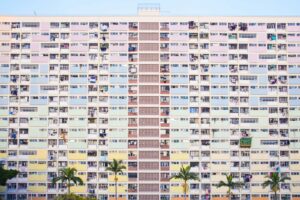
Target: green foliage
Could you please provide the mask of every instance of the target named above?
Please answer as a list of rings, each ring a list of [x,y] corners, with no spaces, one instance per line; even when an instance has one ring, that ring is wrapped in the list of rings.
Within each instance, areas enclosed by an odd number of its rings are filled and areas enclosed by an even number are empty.
[[[115,159],[113,159],[113,161],[109,163],[109,165],[106,169],[106,171],[110,171],[114,173],[116,176],[118,173],[122,173],[125,168],[126,170],[126,166],[122,164],[122,160],[119,160],[119,161]]]
[[[182,166],[180,169],[180,172],[177,174],[171,177],[170,179],[182,179],[184,181],[195,180],[199,180],[198,175],[195,173],[190,172],[191,167],[189,166],[185,166],[187,167]]]
[[[187,195],[186,194],[188,191],[188,183],[186,183],[190,180],[194,180],[199,181],[199,179],[198,174],[191,172],[190,173],[191,166],[185,166],[187,167],[181,166],[180,171],[179,173],[171,177],[170,179],[180,179],[184,181],[183,186],[182,184],[185,200]]]
[[[231,190],[235,188],[239,188],[243,186],[245,184],[242,182],[235,182],[233,181],[233,177],[231,173],[230,175],[226,175],[226,182],[222,181],[221,181],[217,184],[217,188],[224,187],[228,187],[228,189],[227,193],[229,197],[230,199],[232,194]]]
[[[106,168],[106,172],[107,171],[113,172],[115,177],[114,176],[115,186],[115,194],[116,200],[118,199],[117,188],[117,182],[118,180],[117,175],[118,173],[122,173],[125,168],[126,170],[126,166],[121,163],[124,161],[120,160],[113,159],[113,161],[108,164],[110,165]]]
[[[280,191],[280,183],[284,183],[286,180],[290,180],[290,177],[280,177],[279,173],[277,172],[273,172],[269,175],[265,176],[265,177],[267,180],[262,184],[263,188],[265,188],[269,186],[271,189],[275,194],[275,199],[277,199],[277,192]]]
[[[1,186],[5,186],[7,181],[8,180],[13,178],[16,177],[19,172],[16,170],[7,170],[2,167],[4,166],[0,166],[0,184]]]
[[[60,169],[59,172],[60,175],[58,177],[54,177],[52,181],[53,184],[58,183],[56,182],[61,181],[63,183],[67,183],[68,192],[70,195],[70,191],[71,183],[72,181],[76,186],[77,184],[82,185],[84,184],[81,178],[76,176],[77,169],[67,167],[69,168]]]
[[[71,193],[72,194],[67,194],[59,195],[54,199],[56,200],[96,200],[96,198],[88,197],[84,197]]]

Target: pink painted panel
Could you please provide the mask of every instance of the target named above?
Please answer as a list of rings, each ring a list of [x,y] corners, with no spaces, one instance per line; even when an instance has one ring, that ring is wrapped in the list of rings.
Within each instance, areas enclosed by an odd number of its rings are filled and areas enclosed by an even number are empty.
[[[4,35],[0,34],[0,40],[5,41],[10,40],[11,36],[12,35]]]
[[[78,62],[87,62],[88,60],[88,56],[70,56],[70,61],[71,63]]]
[[[50,36],[48,35],[32,35],[32,41],[35,42],[48,42],[50,40]]]
[[[288,31],[295,32],[299,32],[300,30],[300,26],[288,26],[287,24],[286,30]]]
[[[289,63],[299,63],[300,61],[300,57],[288,57],[288,59],[287,59]]]
[[[84,35],[73,35],[73,33],[70,37],[71,41],[85,41],[89,40],[89,35],[88,34]]]
[[[213,42],[227,42],[228,40],[228,36],[224,35],[211,35],[210,37],[210,41]]]
[[[224,62],[228,62],[228,56],[211,56],[210,58],[210,62],[218,62],[223,63]]]
[[[2,31],[6,31],[10,30],[10,25],[8,24],[0,24],[0,30]]]
[[[0,52],[7,52],[11,50],[10,46],[0,46]]]
[[[257,41],[260,42],[267,42],[268,41],[267,38],[267,34],[265,33],[257,33]]]
[[[299,53],[300,51],[300,47],[298,46],[293,47],[289,46],[287,48],[288,53]]]
[[[30,46],[31,51],[40,51],[40,47],[41,47],[40,43],[31,43]]]
[[[126,56],[115,55],[111,55],[110,57],[110,61],[113,62],[127,62],[128,61],[128,57]]]
[[[171,31],[175,31],[184,30],[184,31],[189,30],[188,24],[184,25],[177,24],[175,25],[170,24],[169,26],[169,30]]]
[[[89,25],[87,24],[85,25],[71,25],[70,28],[71,31],[88,31],[89,29]]]
[[[70,51],[73,52],[87,52],[89,48],[88,46],[79,45],[77,46],[72,46],[71,44],[70,49]]]
[[[251,63],[257,63],[258,61],[258,54],[248,54],[248,62]]]
[[[121,46],[118,45],[118,46],[111,45],[110,47],[110,51],[113,52],[117,52],[122,51],[123,52],[128,50],[128,44]]]
[[[189,62],[189,56],[188,55],[182,56],[172,56],[171,54],[170,58],[170,62]]]
[[[217,44],[210,46],[210,52],[224,52],[228,51],[228,47],[226,46],[221,46]]]
[[[49,57],[43,56],[32,56],[31,58],[31,62],[36,63],[45,63],[49,62]]]
[[[114,24],[110,24],[110,30],[113,31],[127,31],[128,29],[128,25],[124,24],[116,24],[118,25]]]
[[[170,41],[188,41],[189,40],[189,36],[187,35],[181,35],[177,33],[178,34],[170,34],[169,37]]]
[[[249,46],[248,48],[248,52],[253,53],[263,53],[267,52],[267,48],[265,47],[258,46],[254,47],[255,46]]]
[[[287,39],[287,41],[290,42],[299,42],[300,41],[300,37],[295,35],[296,36],[289,36],[288,34]]]
[[[3,56],[1,56],[0,54],[0,63],[8,63],[10,61],[10,57],[8,55],[6,56],[1,55]]]
[[[248,31],[251,32],[265,32],[267,29],[266,25],[262,26],[255,25],[257,26],[248,26]]]
[[[209,27],[210,31],[227,31],[228,29],[227,25],[210,25],[210,29]]]
[[[43,31],[49,31],[50,29],[50,23],[48,22],[41,22],[40,25],[40,30]]]
[[[109,37],[110,41],[128,41],[128,35],[126,34],[120,34],[116,35],[114,34],[110,34],[110,39]]]
[[[186,44],[186,46],[181,45],[173,46],[175,45],[170,45],[169,49],[171,50],[169,51],[174,51],[177,52],[175,51],[183,52],[181,51],[185,52],[189,50],[189,48]]]

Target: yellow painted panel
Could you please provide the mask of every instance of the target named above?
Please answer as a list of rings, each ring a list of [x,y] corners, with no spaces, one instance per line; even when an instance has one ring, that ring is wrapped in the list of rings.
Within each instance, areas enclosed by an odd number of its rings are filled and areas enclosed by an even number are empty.
[[[227,188],[226,187],[222,187],[218,188],[214,186],[212,186],[211,194],[212,192],[212,194],[219,193],[226,193],[227,192]]]
[[[79,171],[87,171],[87,165],[86,164],[82,164],[78,163],[76,164],[69,164],[69,167],[72,168],[74,167],[75,168]]]
[[[265,180],[265,176],[263,175],[255,175],[253,176],[251,181],[256,182],[263,182]]]
[[[251,154],[250,157],[251,160],[268,160],[269,159],[269,155],[266,153],[258,153],[260,154],[257,153],[255,154]]]
[[[127,187],[125,186],[118,186],[118,190],[117,188],[118,193],[127,193]],[[108,192],[111,193],[115,193],[115,186],[109,186],[108,188]]]
[[[118,177],[118,182],[128,182],[128,177],[125,175],[120,175],[116,176]],[[109,175],[108,178],[109,183],[110,182],[114,182],[114,175]]]
[[[87,175],[86,174],[82,175],[78,175],[77,173],[77,176],[81,178],[83,181],[84,182],[86,182],[87,178]]]
[[[300,165],[298,164],[291,164],[290,166],[290,170],[295,171],[300,171]]]
[[[173,193],[179,194],[183,194],[183,186],[182,188],[181,184],[178,186],[171,186],[170,188],[170,192]]]
[[[251,170],[254,171],[266,171],[270,170],[269,166],[264,164],[252,164],[251,166]]]
[[[118,197],[118,200],[127,200],[126,197]],[[109,200],[115,200],[117,199],[113,197],[109,197]],[[294,199],[293,198],[293,200],[294,200]]]
[[[268,187],[264,189],[262,188],[264,187],[258,186],[252,186],[251,189],[251,193],[266,193],[270,190],[269,189]]]
[[[291,188],[291,192],[296,193],[300,193],[300,187],[296,187],[292,186]]]
[[[211,170],[214,171],[222,172],[223,171],[230,171],[230,165],[228,164],[211,164]]]
[[[108,160],[114,160],[112,159],[121,160],[128,160],[128,153],[126,152],[112,153],[109,152],[108,155]]]
[[[290,159],[293,160],[300,160],[300,153],[290,153]]]
[[[69,151],[68,155],[68,159],[71,160],[86,160],[87,158],[87,154],[85,153],[70,153]]]
[[[7,153],[0,153],[0,158],[6,158],[7,157]]]
[[[170,171],[177,171],[175,172],[179,171],[182,166],[186,167],[188,165],[186,164],[183,165],[179,164],[171,164],[170,169]]]
[[[76,186],[72,186],[70,189],[70,191],[76,193],[74,192],[79,193],[86,193],[86,189],[87,190],[85,185],[78,185]]]
[[[211,178],[212,183],[213,182],[226,181],[226,177],[223,175],[219,175],[221,174],[217,175],[212,175]]]
[[[189,160],[189,154],[187,153],[180,152],[176,153],[171,153],[170,159],[171,161],[182,160]]]
[[[45,182],[47,179],[47,175],[45,174],[37,174],[33,175],[28,175],[28,181],[31,182]]]
[[[35,164],[29,163],[28,166],[29,171],[46,171],[47,169],[47,164]]]
[[[230,154],[228,153],[221,153],[217,154],[213,153],[211,155],[211,159],[214,160],[229,160],[230,156]]]
[[[43,150],[36,150],[36,155],[30,155],[29,158],[31,160],[47,160],[47,150],[41,149]]]
[[[38,193],[45,193],[47,191],[47,187],[45,186],[28,186],[28,190],[29,192]]]
[[[293,182],[297,181],[298,183],[300,180],[300,175],[291,175],[291,181]]]

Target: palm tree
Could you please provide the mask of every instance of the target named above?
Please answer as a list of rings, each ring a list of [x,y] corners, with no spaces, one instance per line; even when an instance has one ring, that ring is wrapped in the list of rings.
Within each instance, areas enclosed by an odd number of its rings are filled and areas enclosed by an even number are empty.
[[[231,199],[232,193],[232,191],[231,190],[235,188],[239,188],[243,186],[245,184],[242,182],[235,182],[234,183],[232,174],[228,174],[230,175],[226,175],[226,182],[222,181],[221,181],[217,184],[217,188],[224,187],[228,187],[227,195],[228,193],[228,198]]]
[[[63,183],[67,182],[68,194],[70,194],[71,183],[72,181],[75,185],[80,184],[78,185],[83,185],[83,181],[80,177],[76,176],[77,169],[67,167],[69,168],[64,168],[59,170],[59,172],[60,176],[56,177],[53,178],[52,183],[54,184],[60,181]]]
[[[106,171],[109,171],[114,173],[115,189],[115,194],[116,200],[118,199],[117,188],[118,176],[117,178],[118,173],[122,173],[125,168],[126,170],[126,166],[121,163],[124,161],[120,160],[113,159],[113,161],[109,163],[109,165],[106,169]]]
[[[0,175],[1,173],[0,180],[0,186],[5,186],[7,181],[8,180],[13,178],[16,177],[19,172],[20,171],[14,170],[10,170],[4,169],[3,165],[1,163],[0,168]]]
[[[180,179],[184,181],[183,186],[182,184],[184,194],[184,198],[185,200],[187,199],[188,183],[189,180],[195,180],[199,181],[199,179],[198,174],[190,172],[191,166],[185,166],[187,167],[181,166],[180,171],[178,174],[174,175],[170,178],[170,180],[173,179]]]
[[[277,192],[280,191],[280,183],[284,183],[286,180],[290,180],[290,177],[280,177],[279,173],[277,172],[271,172],[273,173],[269,173],[271,174],[264,177],[268,179],[269,180],[267,180],[262,184],[263,188],[267,188],[265,187],[270,186],[271,190],[274,192],[275,196],[275,200],[277,199]]]

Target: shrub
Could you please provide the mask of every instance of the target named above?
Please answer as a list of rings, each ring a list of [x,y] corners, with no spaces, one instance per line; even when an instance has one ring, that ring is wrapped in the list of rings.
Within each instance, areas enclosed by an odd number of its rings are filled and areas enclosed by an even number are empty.
[[[54,199],[57,200],[96,200],[96,198],[88,197],[83,197],[72,193],[70,194],[65,194],[59,195]]]

